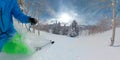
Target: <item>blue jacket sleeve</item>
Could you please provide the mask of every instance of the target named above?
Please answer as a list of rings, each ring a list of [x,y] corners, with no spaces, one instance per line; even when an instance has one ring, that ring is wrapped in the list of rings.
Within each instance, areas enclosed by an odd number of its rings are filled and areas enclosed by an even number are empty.
[[[27,16],[24,14],[23,13],[20,9],[20,8],[16,0],[12,0],[14,1],[12,11],[13,16],[21,22],[24,23],[28,23],[29,17],[30,16]]]

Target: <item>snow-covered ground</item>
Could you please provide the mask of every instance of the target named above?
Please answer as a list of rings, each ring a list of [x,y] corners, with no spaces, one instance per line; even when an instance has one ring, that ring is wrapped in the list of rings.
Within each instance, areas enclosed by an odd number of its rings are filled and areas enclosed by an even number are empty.
[[[10,55],[5,54],[1,53],[0,56],[0,60],[120,60],[120,46],[119,48],[120,42],[120,28],[117,28],[116,34],[115,45],[115,46],[119,46],[117,47],[112,47],[108,46],[110,45],[110,40],[112,31],[111,30],[103,33],[95,34],[97,35],[85,36],[81,36],[74,38],[69,37],[60,35],[56,35],[54,34],[48,33],[41,31],[40,33],[41,35],[39,36],[36,34],[26,32],[22,27],[19,26],[19,27],[17,26],[18,31],[21,31],[25,33],[21,33],[26,37],[23,37],[27,40],[26,41],[27,44],[33,46],[31,47],[38,46],[42,46],[42,45],[50,40],[54,40],[55,42],[55,44],[46,47],[32,55],[28,56],[24,56]],[[23,29],[21,30],[20,30],[21,28]]]

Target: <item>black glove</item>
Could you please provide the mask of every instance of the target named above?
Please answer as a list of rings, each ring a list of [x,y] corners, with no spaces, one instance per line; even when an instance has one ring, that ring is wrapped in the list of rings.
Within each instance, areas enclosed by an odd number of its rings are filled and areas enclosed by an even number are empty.
[[[31,24],[31,25],[35,25],[38,21],[34,18],[31,18],[30,16],[29,21]]]

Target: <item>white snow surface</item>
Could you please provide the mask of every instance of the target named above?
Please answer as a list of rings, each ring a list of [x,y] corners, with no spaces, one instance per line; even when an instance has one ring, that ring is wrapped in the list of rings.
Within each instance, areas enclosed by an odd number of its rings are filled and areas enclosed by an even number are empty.
[[[27,44],[32,47],[41,46],[46,43],[50,40],[56,41],[55,42],[55,44],[48,46],[37,52],[32,55],[28,56],[10,55],[2,53],[0,55],[0,60],[120,60],[120,46],[119,48],[120,42],[120,28],[117,28],[116,33],[116,39],[114,47],[110,47],[109,44],[110,46],[110,39],[112,34],[112,30],[105,32],[93,35],[87,36],[81,36],[74,38],[69,37],[60,35],[57,35],[41,31],[39,36],[36,34],[31,33],[27,32],[25,28],[21,27],[21,25],[18,26],[18,24],[16,25],[15,23],[16,28],[19,32],[23,32],[22,33],[25,37],[24,36],[25,40],[26,44]]]

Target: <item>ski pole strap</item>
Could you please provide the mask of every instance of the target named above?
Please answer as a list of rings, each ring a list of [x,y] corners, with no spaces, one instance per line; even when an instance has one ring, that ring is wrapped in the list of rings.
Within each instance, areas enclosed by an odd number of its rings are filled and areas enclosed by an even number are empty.
[[[29,26],[28,30],[30,31],[30,29],[32,26],[30,23]]]

